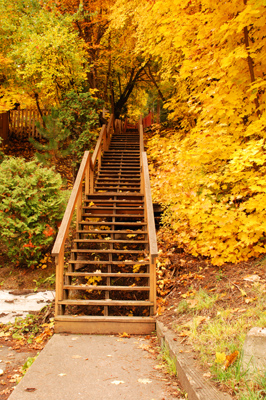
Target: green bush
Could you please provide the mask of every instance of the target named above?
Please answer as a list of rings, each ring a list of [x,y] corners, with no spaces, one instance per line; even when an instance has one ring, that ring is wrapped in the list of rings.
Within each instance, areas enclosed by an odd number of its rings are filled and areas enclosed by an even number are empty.
[[[0,238],[2,243],[6,246],[7,254],[13,262],[22,265],[33,266],[37,264],[42,254],[53,242],[57,229],[57,227],[62,218],[65,207],[66,193],[60,190],[62,185],[61,177],[51,169],[45,168],[41,166],[35,161],[26,162],[23,158],[17,158],[6,158],[0,165]]]

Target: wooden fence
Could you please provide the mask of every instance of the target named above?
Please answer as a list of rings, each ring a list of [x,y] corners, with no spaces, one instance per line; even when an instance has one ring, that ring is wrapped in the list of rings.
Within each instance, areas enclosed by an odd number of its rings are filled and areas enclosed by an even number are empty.
[[[37,131],[35,123],[38,121],[42,124],[42,120],[39,113],[37,109],[23,109],[21,110],[11,110],[9,117],[9,133],[13,133],[17,136],[22,137],[40,137]],[[49,110],[42,110],[43,115],[47,115]]]

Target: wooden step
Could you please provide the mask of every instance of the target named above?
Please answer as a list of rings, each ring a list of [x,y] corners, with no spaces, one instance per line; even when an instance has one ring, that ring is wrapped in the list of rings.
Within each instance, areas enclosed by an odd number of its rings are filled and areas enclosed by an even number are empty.
[[[85,286],[79,285],[65,285],[62,287],[66,290],[75,290],[84,291],[88,290],[93,291],[149,291],[150,287],[148,286],[117,286],[91,285],[83,285]]]
[[[137,244],[145,244],[149,242],[146,240],[134,240],[130,239],[126,240],[115,240],[97,239],[76,239],[75,238],[74,243],[113,243],[111,244],[117,243],[128,244],[132,245]]]
[[[116,222],[96,221],[98,222],[90,221],[81,221],[80,224],[83,225],[87,225],[98,226],[96,225],[105,226],[118,226],[116,225],[123,226],[144,226],[148,225],[144,222]],[[109,230],[107,231],[106,229],[107,233]],[[119,232],[120,231],[116,232],[119,233]]]
[[[143,250],[125,250],[107,249],[73,249],[72,248],[71,253],[75,254],[78,253],[87,253],[108,254],[138,254],[142,255],[141,254],[145,255],[145,251]],[[134,263],[137,264],[138,264],[138,262]]]
[[[96,215],[100,212],[103,212],[107,214],[112,215],[113,215],[115,211],[117,213],[114,215],[124,215],[130,212],[136,214],[136,212],[144,211],[145,210],[141,207],[112,207],[114,208],[108,207],[83,207],[83,209],[87,214]]]
[[[69,264],[76,264],[101,265],[121,265],[125,266],[136,265],[147,266],[149,265],[149,261],[132,261],[128,260],[124,261],[117,260],[119,261],[108,261],[82,260],[71,260],[70,259]]]
[[[104,194],[96,193],[88,195],[87,194],[87,198],[88,200],[92,198],[93,197],[100,198],[98,197],[110,198],[111,196],[120,197],[132,197],[132,194],[129,194],[127,195],[123,193],[111,192],[107,194],[109,195]],[[135,197],[133,198],[137,197],[137,198],[141,197],[143,200],[144,198],[143,194],[137,194],[133,196]]]
[[[104,203],[110,203],[112,207],[112,205],[113,203],[118,204],[125,205],[129,204],[129,206],[134,206],[134,204],[144,205],[144,201],[142,200],[130,200],[122,199],[124,200],[118,199],[114,200],[114,199],[98,199],[90,200],[92,199],[87,199],[83,202],[86,204],[90,204],[91,202],[99,204]]]
[[[152,317],[113,316],[85,316],[61,315],[55,317],[55,333],[92,334],[117,334],[125,332],[129,334],[144,335],[148,335],[155,331],[155,319]]]
[[[150,274],[143,272],[135,272],[137,273],[131,272],[105,272],[66,272],[65,275],[68,276],[78,277],[93,276],[100,276],[112,278],[149,278]]]
[[[114,233],[115,234],[130,234],[139,235],[143,235],[147,234],[147,231],[137,230],[77,230],[76,233],[81,234],[98,234],[102,235],[104,234],[109,235]]]
[[[139,215],[143,216],[144,214],[139,212],[143,211],[145,210],[141,207],[129,208],[107,208],[102,207],[96,208],[88,207],[84,207],[82,210],[86,212],[81,215],[91,216],[94,215],[100,215],[107,214],[108,216],[112,215],[113,216],[121,215],[122,216],[134,214],[135,215]]]
[[[98,218],[110,217],[110,216],[114,217],[131,218],[143,218],[144,216],[144,214],[129,214],[109,213],[103,213],[99,212],[101,213],[82,213],[82,218],[90,217],[94,217],[95,219],[95,215]],[[118,210],[113,210],[116,211]]]
[[[111,184],[119,182],[121,183],[124,182],[126,183],[137,182],[137,183],[140,182],[141,178],[139,177],[131,178],[133,177],[124,177],[120,176],[116,178],[112,177],[113,178],[102,176],[104,175],[100,174],[97,179],[98,181],[102,181]]]
[[[126,306],[135,307],[145,307],[151,306],[154,304],[148,300],[138,300],[140,301],[134,300],[135,301],[129,300],[113,300],[109,299],[101,300],[91,300],[77,299],[73,300],[65,299],[58,302],[60,303],[58,304],[71,306],[76,305],[98,306],[117,306],[128,307]]]

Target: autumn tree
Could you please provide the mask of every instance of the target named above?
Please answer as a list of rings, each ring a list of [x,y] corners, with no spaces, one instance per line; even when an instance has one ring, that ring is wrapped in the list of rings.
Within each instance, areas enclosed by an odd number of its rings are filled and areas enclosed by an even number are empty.
[[[30,98],[35,102],[41,114],[42,105],[59,103],[62,95],[71,89],[79,90],[84,82],[88,68],[84,44],[73,27],[73,16],[60,14],[55,9],[45,10],[37,0],[31,1],[9,1],[3,0],[0,4],[0,10],[3,22],[0,28],[0,38],[1,50],[4,57],[9,60],[9,66],[2,75],[1,85],[6,97],[2,101],[7,101],[15,94]]]
[[[161,81],[169,80],[173,87],[171,97],[166,103],[173,121],[182,123],[178,131],[156,136],[150,141],[150,155],[154,160],[159,173],[155,171],[155,197],[168,205],[164,220],[172,228],[177,242],[195,255],[211,256],[214,263],[221,264],[225,261],[236,262],[266,252],[265,200],[265,117],[265,36],[264,31],[266,12],[264,0],[217,2],[212,0],[168,1],[143,2],[119,0],[120,20],[130,18],[135,21],[137,42],[136,49],[144,59],[151,58],[159,64]]]

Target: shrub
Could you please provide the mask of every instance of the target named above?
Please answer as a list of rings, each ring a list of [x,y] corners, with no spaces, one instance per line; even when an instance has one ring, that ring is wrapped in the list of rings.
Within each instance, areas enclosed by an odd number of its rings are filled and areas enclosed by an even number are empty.
[[[0,238],[2,242],[6,247],[8,255],[12,261],[22,265],[33,266],[37,263],[43,252],[53,242],[57,229],[58,223],[62,218],[65,206],[66,193],[60,190],[62,183],[61,177],[51,169],[45,168],[41,166],[35,161],[26,162],[23,158],[16,158],[6,158],[0,165]]]

